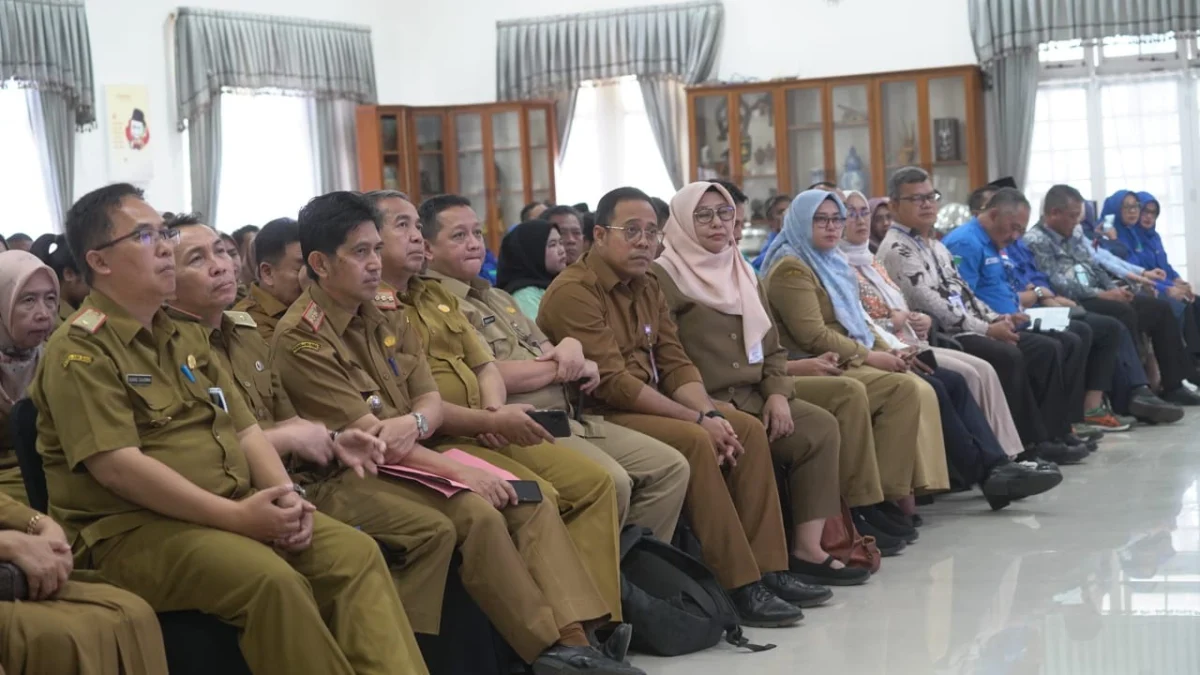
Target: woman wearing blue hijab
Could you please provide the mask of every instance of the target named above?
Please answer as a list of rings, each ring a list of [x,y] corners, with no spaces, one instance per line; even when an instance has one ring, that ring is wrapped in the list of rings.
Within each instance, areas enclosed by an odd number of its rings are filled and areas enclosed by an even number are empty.
[[[1136,243],[1131,254],[1130,262],[1159,273],[1162,278],[1156,285],[1161,296],[1169,303],[1181,326],[1185,343],[1192,354],[1200,354],[1200,316],[1195,303],[1196,297],[1190,284],[1171,266],[1160,235],[1156,230],[1157,221],[1161,211],[1161,205],[1153,195],[1147,192],[1137,192],[1140,209],[1139,219],[1130,226],[1122,226],[1121,236],[1128,238]]]

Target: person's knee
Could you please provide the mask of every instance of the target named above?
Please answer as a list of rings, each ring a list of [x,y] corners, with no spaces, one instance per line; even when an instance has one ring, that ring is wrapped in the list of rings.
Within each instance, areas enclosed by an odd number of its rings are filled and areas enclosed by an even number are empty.
[[[820,449],[833,447],[835,453],[841,442],[840,429],[836,417],[827,411],[818,409],[803,419],[803,426],[797,424],[793,433],[806,435],[813,439],[814,446]]]

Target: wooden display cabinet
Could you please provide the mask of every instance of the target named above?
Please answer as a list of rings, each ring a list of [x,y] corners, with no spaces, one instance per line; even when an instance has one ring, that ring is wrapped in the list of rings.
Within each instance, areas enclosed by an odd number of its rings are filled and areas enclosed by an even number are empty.
[[[488,246],[494,253],[509,226],[518,222],[521,208],[531,201],[555,200],[554,169],[557,146],[552,102],[524,101],[462,106],[426,107],[365,105],[356,110],[359,185],[361,190],[390,189],[404,191],[417,203],[430,196],[448,193],[460,194],[470,199],[484,226]]]
[[[904,165],[917,165],[930,172],[946,203],[965,201],[973,188],[986,183],[987,167],[981,72],[974,66],[809,80],[780,80],[753,83],[700,85],[687,88],[690,148],[690,181],[724,177],[740,185],[751,200],[752,220],[762,222],[764,202],[776,193],[794,195],[816,182],[828,179],[845,189],[858,189],[871,197],[885,194],[888,174]]]

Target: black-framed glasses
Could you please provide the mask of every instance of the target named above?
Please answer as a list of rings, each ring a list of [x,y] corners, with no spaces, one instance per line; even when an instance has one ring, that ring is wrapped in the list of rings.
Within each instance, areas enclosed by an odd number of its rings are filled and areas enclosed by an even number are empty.
[[[663,231],[656,227],[644,228],[609,225],[607,229],[611,230],[622,231],[625,241],[632,243],[644,237],[654,243],[661,242],[663,237]]]
[[[93,248],[92,250],[99,251],[112,247],[127,240],[133,240],[144,247],[153,247],[160,241],[166,241],[173,245],[178,244],[180,236],[179,230],[175,228],[156,229],[152,228],[140,228],[128,234],[109,241]]]
[[[729,222],[735,219],[736,211],[734,206],[723,206],[716,209],[709,207],[698,209],[693,212],[693,217],[696,223],[707,224],[711,224],[716,217],[723,222]]]
[[[900,201],[906,201],[917,205],[936,204],[941,202],[942,194],[936,190],[932,192],[925,194],[912,195],[900,198]]]
[[[1123,204],[1121,209],[1128,211],[1141,211],[1141,204]]]
[[[835,216],[829,216],[822,214],[816,214],[813,218],[813,222],[814,226],[827,231],[838,231],[844,228],[846,223],[846,218],[839,215]]]

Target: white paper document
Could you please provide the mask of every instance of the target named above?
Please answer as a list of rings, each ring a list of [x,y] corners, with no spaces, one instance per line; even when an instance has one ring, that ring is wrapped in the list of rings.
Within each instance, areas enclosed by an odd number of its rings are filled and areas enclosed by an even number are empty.
[[[1037,329],[1044,331],[1064,331],[1068,328],[1070,320],[1070,308],[1064,307],[1051,307],[1047,308],[1030,308],[1023,311],[1030,317],[1029,330]]]

